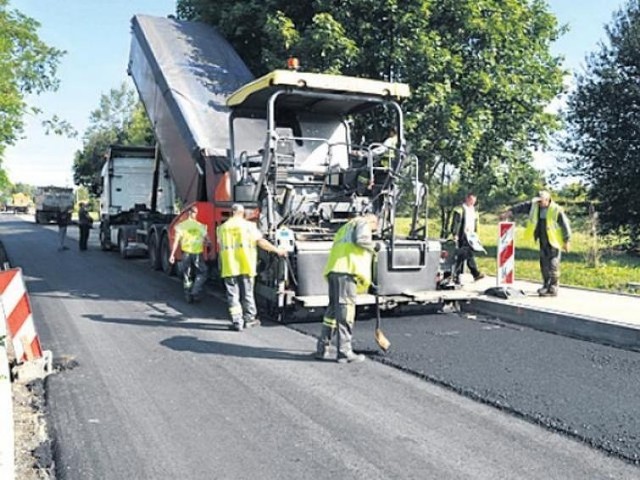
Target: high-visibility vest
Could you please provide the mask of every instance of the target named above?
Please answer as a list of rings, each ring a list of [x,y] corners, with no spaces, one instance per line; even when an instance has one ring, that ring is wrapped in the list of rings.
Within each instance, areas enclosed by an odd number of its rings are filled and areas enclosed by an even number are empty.
[[[451,225],[450,232],[453,235],[458,236],[461,232],[465,233],[464,230],[466,219],[466,213],[465,209],[463,205],[457,205],[452,211]],[[478,225],[479,219],[476,211],[475,218],[473,228],[473,232],[467,232],[470,233],[474,233],[478,230]]]
[[[356,280],[358,293],[366,292],[371,283],[373,253],[355,243],[355,235],[356,227],[359,222],[367,222],[361,218],[357,218],[351,220],[340,228],[334,237],[334,241],[330,251],[328,260],[324,270],[325,277],[330,273],[343,273],[353,275]]]
[[[558,222],[558,218],[562,208],[556,203],[551,201],[547,210],[546,221],[545,221],[547,237],[551,246],[555,248],[560,249],[564,240],[563,237],[562,230]],[[532,240],[534,239],[534,234],[539,217],[539,211],[540,209],[539,202],[535,201],[531,206],[528,219],[525,230],[525,237]]]
[[[205,225],[193,219],[190,218],[180,223],[176,227],[176,232],[180,234],[180,247],[183,252],[191,254],[198,254],[202,253],[204,248],[203,241],[207,232],[207,229]]]
[[[261,236],[255,224],[240,217],[231,217],[224,223],[217,228],[217,237],[220,250],[219,255],[221,270],[221,277],[224,278],[241,275],[256,276],[257,254],[257,241]]]

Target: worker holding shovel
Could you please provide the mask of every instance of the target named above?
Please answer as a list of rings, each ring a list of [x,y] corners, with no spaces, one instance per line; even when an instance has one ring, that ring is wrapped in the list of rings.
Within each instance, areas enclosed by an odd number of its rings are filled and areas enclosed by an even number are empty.
[[[364,361],[364,355],[355,353],[352,348],[352,339],[356,310],[356,294],[367,292],[371,283],[372,262],[375,252],[375,247],[372,237],[372,232],[377,229],[377,217],[372,214],[366,214],[352,219],[337,231],[324,272],[329,284],[329,303],[323,318],[321,334],[317,344],[316,359],[325,360],[331,357],[329,349],[337,327],[337,360],[341,363],[354,363]]]

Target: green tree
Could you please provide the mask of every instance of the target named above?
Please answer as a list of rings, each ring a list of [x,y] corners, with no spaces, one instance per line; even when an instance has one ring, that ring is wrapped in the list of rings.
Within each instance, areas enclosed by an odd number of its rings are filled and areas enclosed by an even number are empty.
[[[600,44],[599,49],[588,57],[586,71],[577,77],[576,88],[569,98],[566,113],[567,128],[563,144],[569,165],[568,173],[582,177],[589,184],[591,196],[598,201],[600,227],[606,233],[628,234],[632,248],[640,248],[640,197],[637,186],[640,181],[640,4],[637,0],[629,0],[624,8],[617,11],[611,24],[606,27],[607,41]]]
[[[30,107],[25,99],[28,94],[38,94],[48,91],[54,91],[58,88],[57,67],[64,52],[48,46],[40,40],[37,34],[40,23],[16,10],[10,9],[8,0],[0,0],[0,190],[4,190],[8,185],[8,179],[2,167],[2,160],[6,146],[15,144],[23,131],[24,115],[38,113],[37,109]]]
[[[543,179],[532,166],[532,148],[546,145],[550,133],[559,127],[556,116],[545,111],[546,104],[562,90],[560,59],[550,55],[549,46],[563,31],[543,0],[304,0],[293,2],[275,0],[255,1],[178,0],[177,11],[181,18],[203,21],[215,25],[234,46],[253,72],[259,75],[276,66],[283,66],[288,55],[300,56],[303,70],[326,71],[409,83],[413,91],[412,98],[406,102],[406,138],[421,161],[421,175],[432,187],[438,182],[442,168],[453,165],[462,184],[471,186],[486,200],[498,201],[505,196],[528,195]],[[371,132],[381,141],[384,132]]]
[[[100,173],[105,160],[105,155],[110,145],[116,144],[125,145],[154,145],[154,138],[150,123],[142,105],[137,99],[136,93],[123,82],[119,88],[110,90],[108,94],[103,94],[100,99],[99,107],[90,113],[90,125],[83,135],[83,149],[76,152],[73,167],[75,184],[85,186],[91,194],[95,195],[99,194],[100,180]]]

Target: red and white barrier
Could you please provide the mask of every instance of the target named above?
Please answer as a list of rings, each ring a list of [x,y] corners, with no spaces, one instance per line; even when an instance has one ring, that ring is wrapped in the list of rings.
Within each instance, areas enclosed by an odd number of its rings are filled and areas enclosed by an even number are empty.
[[[511,222],[499,222],[499,235],[497,253],[497,286],[512,285],[515,279],[515,223]]]
[[[16,361],[20,363],[42,357],[43,353],[33,320],[31,307],[20,268],[14,268],[0,272],[0,309],[1,321],[5,322],[8,335],[13,347]]]

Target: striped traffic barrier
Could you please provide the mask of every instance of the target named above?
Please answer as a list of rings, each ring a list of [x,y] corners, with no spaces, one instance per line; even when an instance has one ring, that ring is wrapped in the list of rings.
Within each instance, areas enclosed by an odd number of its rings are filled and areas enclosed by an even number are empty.
[[[497,253],[497,286],[509,286],[513,285],[515,278],[515,222],[499,222],[499,235]]]
[[[20,268],[13,268],[0,272],[0,313],[3,317],[0,321],[5,322],[7,331],[13,350],[16,362],[20,363],[43,357],[43,353],[35,327],[30,303]]]

